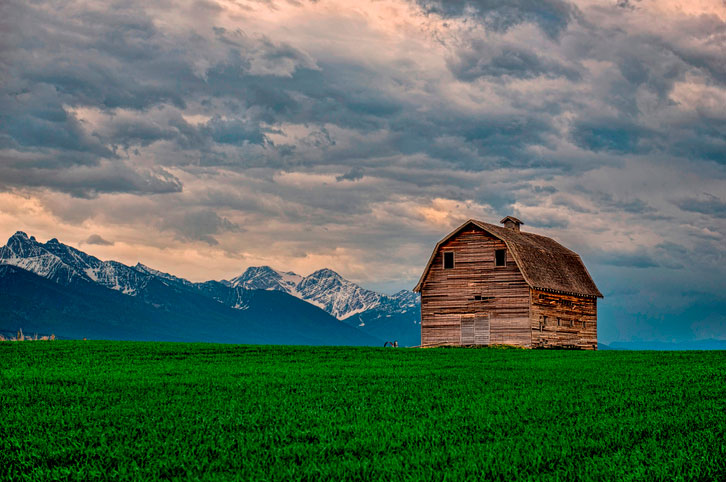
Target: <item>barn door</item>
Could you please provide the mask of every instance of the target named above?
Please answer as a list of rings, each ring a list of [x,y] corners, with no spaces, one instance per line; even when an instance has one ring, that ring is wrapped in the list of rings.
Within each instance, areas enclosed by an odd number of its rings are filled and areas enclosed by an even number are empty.
[[[474,315],[461,315],[461,345],[475,345],[475,321]]]
[[[486,313],[479,313],[472,315],[461,315],[461,345],[488,345],[490,342],[490,330],[489,315]]]
[[[474,336],[476,345],[490,345],[490,322],[488,313],[477,313],[474,318]]]

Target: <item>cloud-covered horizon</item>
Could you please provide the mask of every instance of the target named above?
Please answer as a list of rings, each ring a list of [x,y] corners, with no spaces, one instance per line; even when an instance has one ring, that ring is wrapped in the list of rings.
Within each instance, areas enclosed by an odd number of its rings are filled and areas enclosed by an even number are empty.
[[[0,230],[7,237],[18,230],[80,246],[99,257],[150,265],[194,280],[228,278],[250,266],[264,264],[305,274],[326,266],[365,286],[390,291],[413,287],[435,242],[468,217],[495,223],[509,213],[523,219],[528,230],[548,235],[580,253],[606,298],[600,304],[600,338],[604,341],[636,339],[681,340],[726,336],[726,262],[726,7],[721,0],[695,2],[520,0],[319,1],[55,2],[26,3],[12,0],[0,6]]]

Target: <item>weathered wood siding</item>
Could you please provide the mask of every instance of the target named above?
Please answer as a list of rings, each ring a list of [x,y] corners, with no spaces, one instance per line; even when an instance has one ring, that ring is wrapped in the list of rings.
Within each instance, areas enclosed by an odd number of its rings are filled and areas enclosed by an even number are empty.
[[[531,302],[530,319],[532,326],[532,347],[553,347],[557,346],[587,349],[597,349],[597,299],[553,293],[531,289]],[[560,321],[558,327],[558,317]]]
[[[529,312],[530,290],[513,258],[507,252],[507,266],[495,267],[495,249],[507,249],[504,242],[488,235],[480,229],[470,227],[462,231],[442,245],[436,253],[430,270],[421,288],[422,332],[422,345],[448,344],[453,345],[462,344],[461,318],[475,316],[482,318],[488,315],[489,325],[488,343],[530,346],[532,333]],[[443,269],[443,255],[444,251],[454,251],[455,267],[451,269]],[[476,335],[476,344],[485,343],[487,339],[483,332]],[[465,341],[471,340],[471,334],[466,330]]]

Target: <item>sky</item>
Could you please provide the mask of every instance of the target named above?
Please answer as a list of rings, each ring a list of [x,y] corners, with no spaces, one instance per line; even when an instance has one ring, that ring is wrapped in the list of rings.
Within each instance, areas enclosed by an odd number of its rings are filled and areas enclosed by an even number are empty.
[[[523,229],[552,237],[580,254],[605,298],[599,301],[599,339],[604,342],[636,340],[682,341],[726,337],[726,8],[724,0],[508,0],[366,0],[42,1],[6,0],[0,4],[0,239],[22,230],[42,241],[55,237],[102,259],[138,262],[196,281],[231,278],[250,266],[267,265],[305,275],[326,266],[367,288],[390,292],[414,287],[436,242],[469,217],[493,223],[510,214],[524,221]]]

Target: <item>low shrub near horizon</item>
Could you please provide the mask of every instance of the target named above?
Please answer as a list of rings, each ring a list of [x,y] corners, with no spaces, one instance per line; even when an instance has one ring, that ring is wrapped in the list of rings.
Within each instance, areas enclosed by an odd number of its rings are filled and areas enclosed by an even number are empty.
[[[66,341],[47,343],[0,343],[0,480],[449,480],[726,480],[726,354],[722,352],[600,352],[439,349],[404,349]]]

